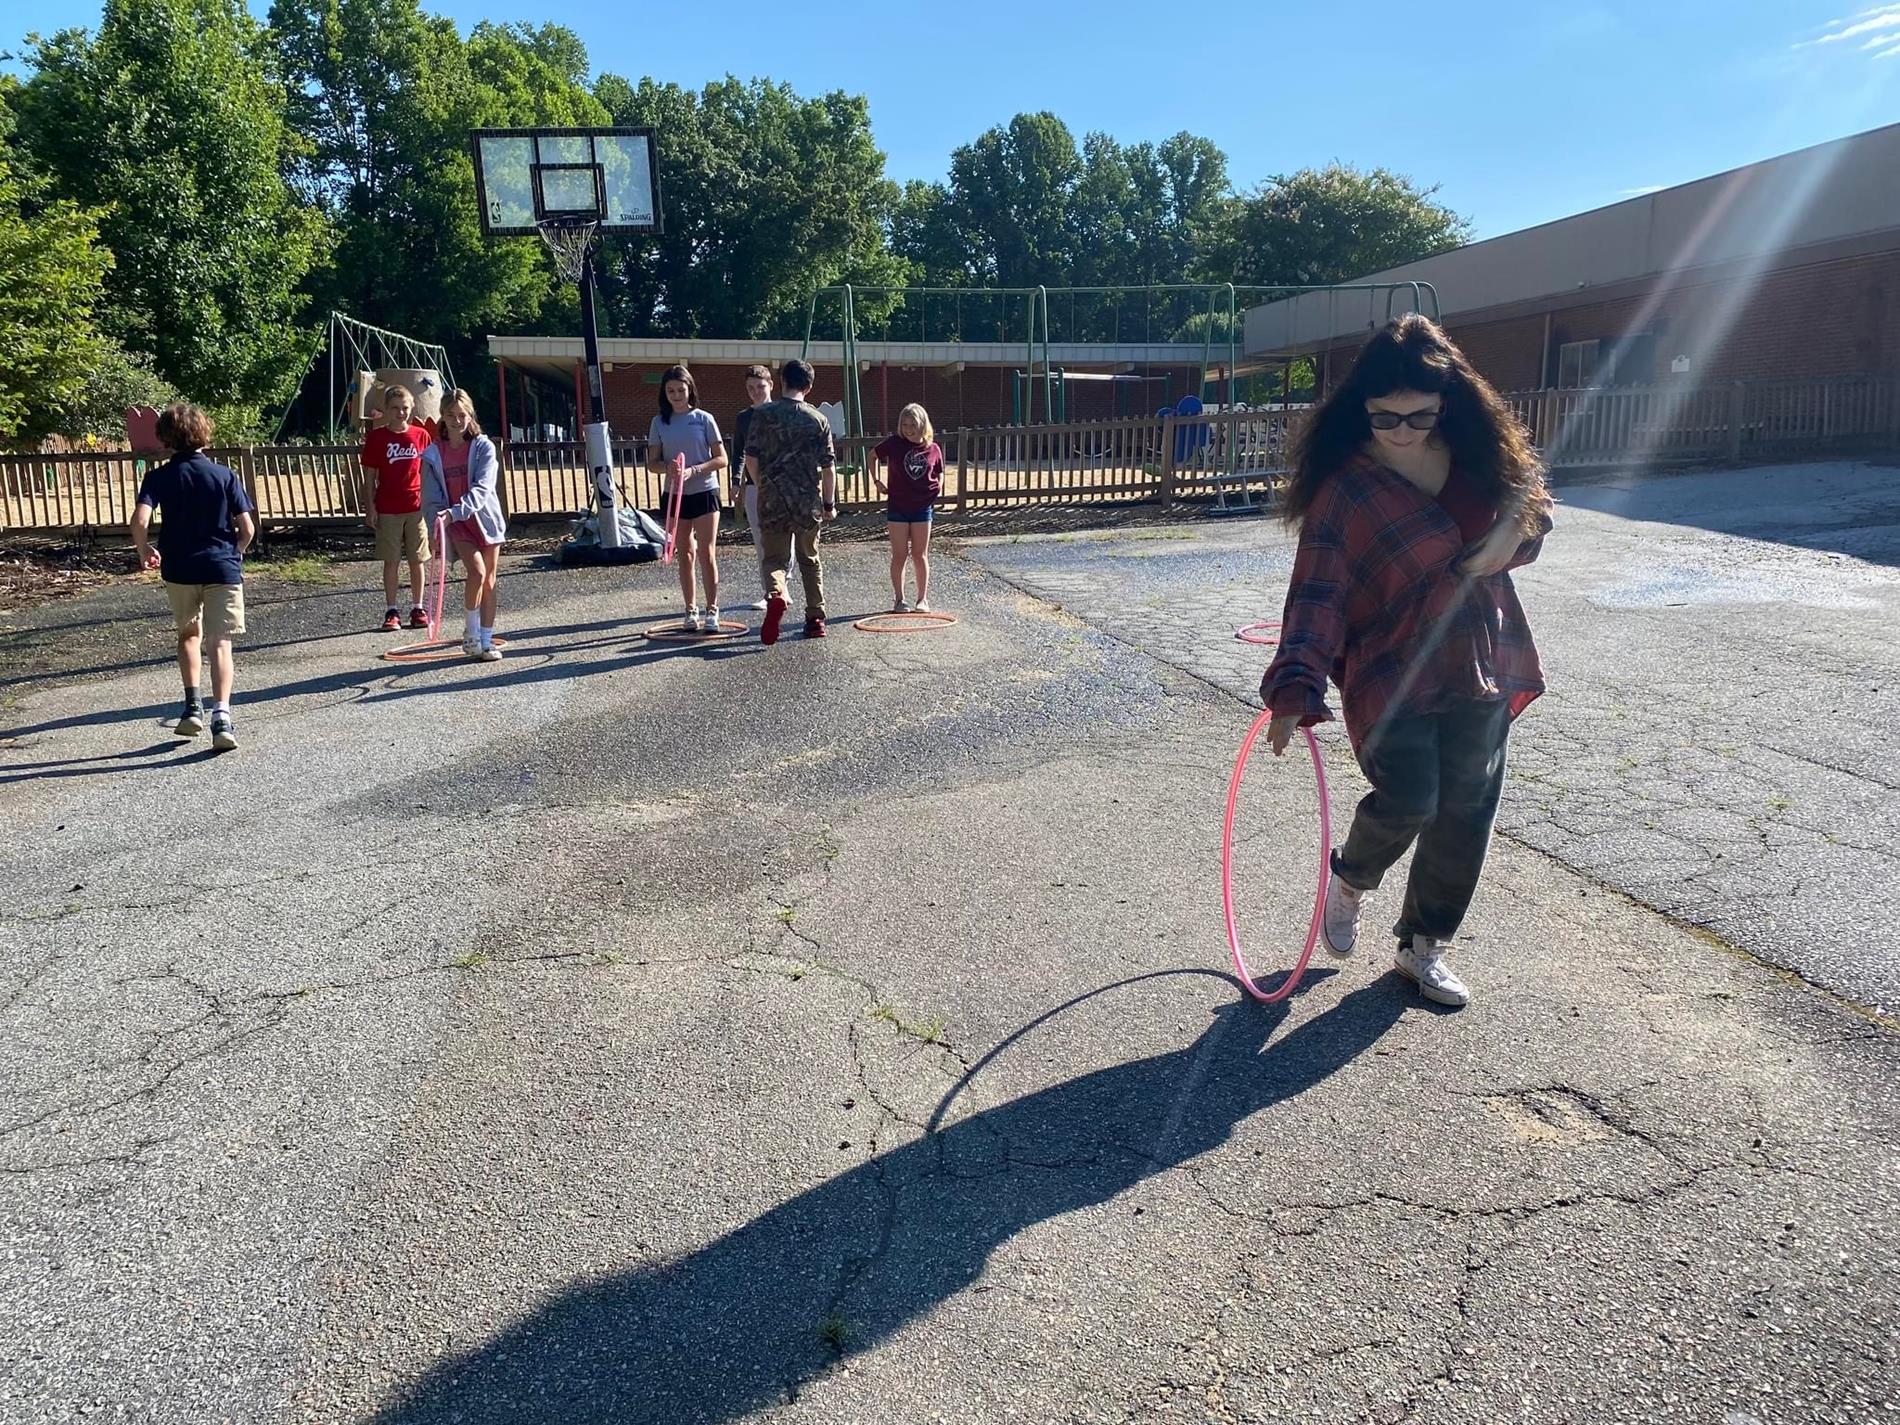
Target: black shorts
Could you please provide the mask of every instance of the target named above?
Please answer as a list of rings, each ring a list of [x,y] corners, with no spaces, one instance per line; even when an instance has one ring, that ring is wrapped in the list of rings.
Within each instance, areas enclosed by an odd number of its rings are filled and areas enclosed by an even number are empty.
[[[685,493],[681,498],[679,516],[681,522],[685,523],[719,511],[722,507],[718,490]],[[657,516],[663,524],[670,514],[671,500],[670,495],[663,499],[662,506]]]

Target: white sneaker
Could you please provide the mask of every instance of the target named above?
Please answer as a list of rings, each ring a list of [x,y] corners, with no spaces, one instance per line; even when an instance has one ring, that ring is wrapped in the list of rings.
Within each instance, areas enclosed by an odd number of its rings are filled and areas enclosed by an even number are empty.
[[[501,649],[491,644],[482,645],[482,650],[479,656],[480,661],[489,662],[501,661],[504,655]]]
[[[692,632],[703,632],[702,616],[697,608],[689,608],[683,620],[682,630]]]
[[[900,595],[895,600],[892,607],[892,612],[899,613],[905,613],[910,611],[910,606],[906,599]]]
[[[705,626],[704,631],[708,633],[716,633],[721,632],[721,612],[719,606],[711,605],[705,611]]]
[[[1469,989],[1444,961],[1444,943],[1428,937],[1415,935],[1410,946],[1401,945],[1397,952],[1396,967],[1400,973],[1416,982],[1422,995],[1439,1004],[1455,1007],[1464,1006],[1469,1000]]]
[[[767,600],[762,597],[751,602],[749,608],[755,611],[764,611],[767,607]]]
[[[461,645],[462,651],[466,657],[476,660],[482,660],[484,650],[479,638],[465,638]]]
[[[1322,918],[1322,939],[1328,952],[1340,958],[1350,956],[1355,949],[1362,901],[1365,892],[1348,884],[1335,873],[1329,877]]]
[[[933,611],[930,604],[927,600],[919,599],[912,607],[914,612],[923,613],[929,613]]]

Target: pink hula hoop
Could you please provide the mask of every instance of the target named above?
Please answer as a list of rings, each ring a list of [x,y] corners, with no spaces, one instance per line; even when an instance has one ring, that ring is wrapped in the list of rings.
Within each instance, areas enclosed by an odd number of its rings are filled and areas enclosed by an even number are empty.
[[[1265,646],[1277,646],[1280,640],[1281,621],[1269,620],[1242,626],[1235,631],[1235,638],[1240,641]]]
[[[686,464],[683,453],[675,456],[672,486],[665,530],[665,540],[661,559],[663,563],[671,562],[674,556],[676,538],[682,503]]]
[[[446,511],[440,511],[435,517],[433,530],[438,555],[433,607],[427,610],[429,641],[433,642],[439,637],[445,601],[447,570],[451,552],[449,548],[447,531],[448,523]]]
[[[1330,820],[1328,788],[1318,743],[1310,728],[1303,729],[1317,782],[1320,830],[1318,876],[1311,921],[1303,949],[1283,984],[1271,993],[1260,989],[1247,965],[1237,933],[1233,887],[1233,859],[1234,827],[1241,784],[1256,741],[1272,720],[1272,709],[1265,709],[1257,717],[1243,739],[1234,767],[1227,796],[1222,838],[1222,901],[1229,947],[1235,970],[1248,993],[1262,1003],[1274,1003],[1287,997],[1297,985],[1309,963],[1319,937],[1330,874]]]

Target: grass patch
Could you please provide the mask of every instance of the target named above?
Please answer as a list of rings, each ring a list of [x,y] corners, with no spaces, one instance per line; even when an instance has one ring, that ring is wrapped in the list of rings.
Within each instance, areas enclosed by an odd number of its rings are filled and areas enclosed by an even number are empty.
[[[819,1338],[834,1350],[843,1350],[850,1340],[850,1331],[848,1325],[840,1314],[833,1312],[825,1317],[818,1329]]]
[[[467,970],[473,970],[489,963],[493,957],[484,951],[475,950],[449,961],[450,967]]]
[[[787,905],[779,907],[775,912],[775,917],[780,924],[788,928],[793,927],[797,913],[795,907]]]
[[[1777,793],[1767,799],[1767,807],[1771,813],[1778,814],[1785,812],[1791,808],[1793,804],[1792,798],[1784,793]]]
[[[305,554],[277,562],[271,562],[260,571],[286,582],[313,585],[321,585],[333,582],[336,574],[327,556]]]

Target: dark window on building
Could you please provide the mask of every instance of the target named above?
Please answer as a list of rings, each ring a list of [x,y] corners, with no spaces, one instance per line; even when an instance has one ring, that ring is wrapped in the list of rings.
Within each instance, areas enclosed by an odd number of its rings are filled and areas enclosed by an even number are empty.
[[[1563,343],[1559,348],[1557,387],[1571,389],[1595,385],[1600,343],[1596,340]]]
[[[1655,379],[1656,367],[1656,334],[1640,332],[1610,344],[1599,360],[1595,384],[1602,386],[1650,385]]]

